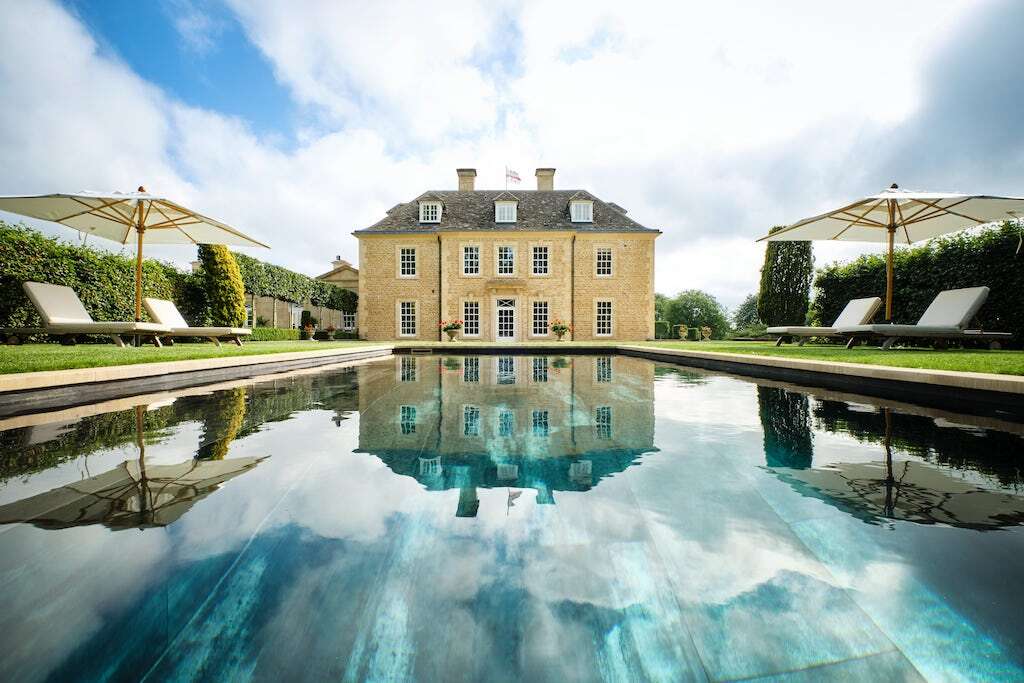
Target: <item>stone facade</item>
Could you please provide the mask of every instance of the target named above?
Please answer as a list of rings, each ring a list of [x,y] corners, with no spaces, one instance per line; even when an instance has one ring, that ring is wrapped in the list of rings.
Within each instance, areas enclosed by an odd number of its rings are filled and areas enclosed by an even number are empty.
[[[436,341],[447,337],[438,327],[442,320],[467,319],[467,302],[478,304],[479,333],[464,327],[458,336],[467,340],[522,342],[556,340],[549,323],[559,318],[574,327],[569,340],[638,340],[654,338],[654,249],[659,231],[648,229],[625,217],[625,210],[613,204],[606,204],[581,191],[538,190],[524,200],[513,192],[479,192],[472,189],[470,169],[459,169],[460,191],[426,193],[427,200],[445,202],[439,224],[419,223],[415,202],[395,207],[381,224],[355,233],[360,243],[358,279],[360,299],[358,322],[360,336],[370,340],[407,340]],[[594,204],[594,221],[580,224],[569,220],[569,205],[579,195]],[[494,222],[494,203],[511,198],[520,204],[517,221],[507,224]],[[514,256],[512,273],[498,273],[498,247],[510,247]],[[479,249],[479,273],[464,272],[464,248]],[[415,329],[401,330],[402,302],[415,307]],[[547,248],[547,272],[534,268],[534,248]],[[611,255],[610,274],[597,272],[598,251]],[[413,253],[414,272],[401,273],[400,253]],[[537,169],[542,188],[552,181],[554,169]],[[535,304],[546,305],[547,326],[535,318]],[[610,329],[598,330],[599,304]],[[504,325],[498,330],[499,304]]]

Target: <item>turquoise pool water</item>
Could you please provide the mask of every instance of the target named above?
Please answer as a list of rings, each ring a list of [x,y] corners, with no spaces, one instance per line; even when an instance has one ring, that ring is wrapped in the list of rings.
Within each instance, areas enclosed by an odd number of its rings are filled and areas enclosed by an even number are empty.
[[[1024,680],[1024,428],[1008,422],[611,356],[403,356],[368,362],[0,420],[0,680],[551,680]]]

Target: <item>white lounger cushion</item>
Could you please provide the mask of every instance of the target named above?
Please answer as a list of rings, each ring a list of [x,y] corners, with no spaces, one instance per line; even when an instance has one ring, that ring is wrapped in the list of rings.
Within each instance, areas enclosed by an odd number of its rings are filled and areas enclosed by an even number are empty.
[[[241,336],[251,334],[251,330],[246,328],[224,327],[193,327],[189,326],[172,301],[150,298],[144,298],[144,305],[151,318],[159,323],[168,327],[173,335],[182,336]]]
[[[881,300],[879,296],[850,300],[831,327],[817,327],[795,326],[772,327],[765,330],[769,334],[778,334],[800,336],[822,336],[836,334],[837,328],[841,326],[866,324],[874,316],[881,304]]]
[[[871,325],[857,325],[838,328],[838,332],[842,334],[866,334],[895,337],[934,337],[946,335],[960,336],[963,331],[955,327],[951,327],[898,324],[875,324]]]
[[[94,322],[74,291],[71,287],[35,282],[23,282],[23,289],[37,309],[44,323],[44,327],[47,332],[58,333],[124,334],[162,332],[169,329],[165,326],[153,323],[139,322],[104,321]]]
[[[952,327],[962,329],[967,327],[987,298],[990,290],[984,287],[978,287],[948,290],[940,292],[926,310],[918,322],[920,326]]]
[[[142,333],[148,334],[169,332],[170,328],[150,322],[115,322],[100,321],[85,323],[58,323],[47,325],[45,329],[47,332],[72,334],[76,333],[87,334],[100,334],[104,335]]]

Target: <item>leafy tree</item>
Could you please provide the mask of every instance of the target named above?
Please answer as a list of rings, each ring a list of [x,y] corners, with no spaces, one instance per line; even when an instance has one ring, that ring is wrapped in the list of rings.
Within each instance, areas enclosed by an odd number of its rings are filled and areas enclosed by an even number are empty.
[[[809,304],[809,294],[813,273],[813,258],[811,242],[806,241],[794,242],[767,242],[764,265],[761,271],[760,289],[758,296],[758,314],[761,321],[768,326],[801,325],[805,323]],[[769,232],[774,233],[784,226],[776,226]]]
[[[762,324],[758,314],[758,295],[754,293],[747,296],[739,306],[733,311],[732,316],[733,325],[737,329],[747,329]]]
[[[666,320],[665,316],[666,314],[666,308],[670,299],[667,295],[656,293],[655,296],[655,320]]]
[[[225,245],[199,245],[199,257],[204,275],[210,321],[214,326],[243,326],[246,320],[245,293],[239,269],[234,257]]]
[[[673,328],[677,325],[684,325],[688,327],[696,327],[707,326],[712,329],[712,338],[719,339],[723,338],[729,331],[729,324],[725,309],[713,296],[703,291],[694,289],[681,292],[665,302],[664,319],[668,321]]]

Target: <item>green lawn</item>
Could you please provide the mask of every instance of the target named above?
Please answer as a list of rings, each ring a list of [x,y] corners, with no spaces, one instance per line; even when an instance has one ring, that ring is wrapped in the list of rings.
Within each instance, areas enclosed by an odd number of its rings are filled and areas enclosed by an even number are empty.
[[[639,342],[644,345],[687,350],[723,352],[806,359],[916,368],[1019,375],[1024,375],[1024,351],[998,350],[955,350],[905,349],[899,348],[883,351],[877,347],[861,346],[848,350],[841,345],[808,345],[801,347],[794,345],[774,346],[774,342],[744,342],[722,341],[696,342],[674,341]]]
[[[230,343],[217,347],[211,343],[183,343],[157,348],[151,345],[137,348],[118,348],[112,344],[80,344],[76,346],[63,346],[53,343],[12,346],[0,345],[0,374],[146,363],[165,361],[185,360],[306,351],[351,347],[371,344],[359,341],[271,341],[267,342],[246,342],[242,348]]]

